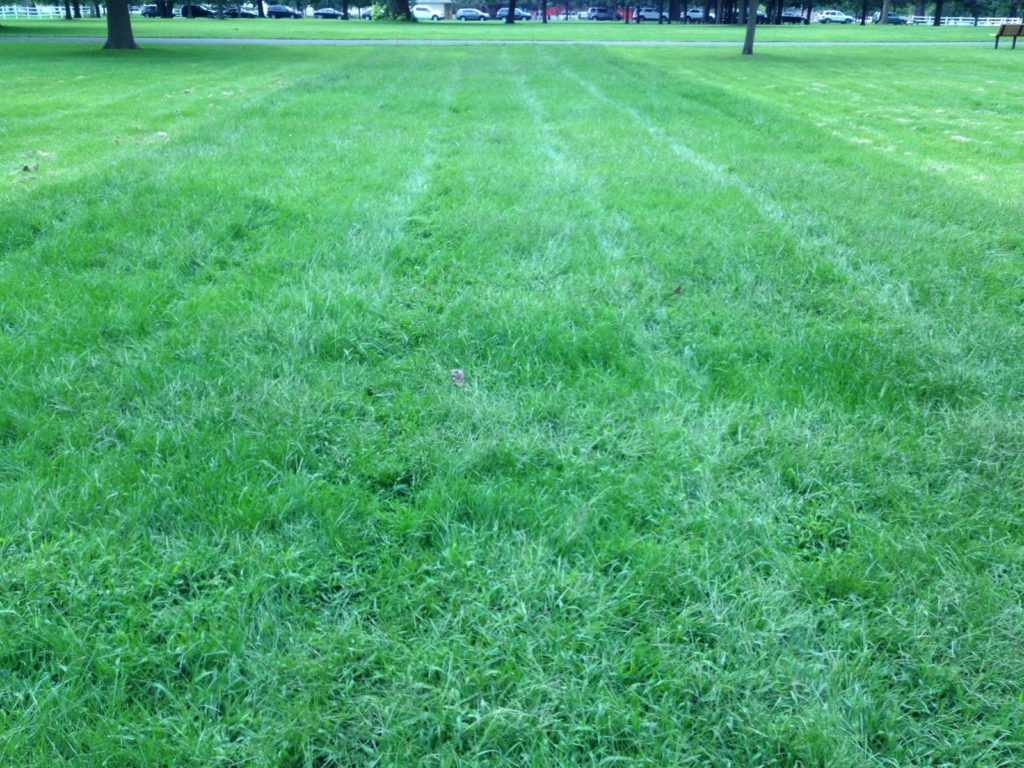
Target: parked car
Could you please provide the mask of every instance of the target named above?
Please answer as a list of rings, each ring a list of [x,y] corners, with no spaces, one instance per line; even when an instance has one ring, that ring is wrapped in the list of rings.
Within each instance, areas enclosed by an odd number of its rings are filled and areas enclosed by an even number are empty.
[[[361,18],[365,20],[372,20],[372,10],[366,9],[361,13]]]
[[[694,7],[692,8],[688,8],[684,13],[680,15],[680,19],[686,21],[695,21],[699,22],[704,20],[704,9],[699,7]]]
[[[290,6],[273,4],[267,6],[266,16],[273,19],[290,18],[304,18],[302,14]]]
[[[586,19],[597,21],[606,21],[623,20],[622,14],[617,12],[613,12],[611,8],[605,7],[589,7]]]
[[[346,13],[332,8],[322,8],[314,11],[313,18],[323,19],[346,20],[348,17]]]
[[[415,5],[412,9],[413,16],[418,20],[424,20],[439,21],[443,17],[441,12],[426,5]]]
[[[159,16],[159,12],[158,7],[154,4],[146,4],[141,6],[140,11],[141,16],[149,18],[155,18]]]
[[[180,7],[181,18],[212,18],[216,17],[216,12],[202,5],[190,4],[186,4]]]
[[[809,24],[809,21],[801,12],[793,10],[784,10],[780,18],[780,22],[784,24],[788,23],[791,24]]]
[[[907,24],[907,19],[894,13],[888,13],[888,24],[899,25],[903,25]],[[875,24],[879,23],[880,17],[880,12],[875,12],[871,18],[871,22]]]
[[[456,12],[455,17],[457,20],[470,21],[485,21],[490,19],[490,15],[474,8],[463,8]]]
[[[638,21],[667,21],[669,16],[665,13],[660,13],[656,8],[638,8],[636,12],[635,19]]]
[[[817,18],[818,22],[823,23],[833,23],[850,24],[856,21],[855,17],[850,16],[839,10],[826,10],[818,13]]]
[[[224,8],[224,18],[257,18],[258,14],[255,12],[250,10],[237,7]]]
[[[517,7],[515,11],[514,19],[517,21],[525,21],[532,20],[533,18],[532,14]],[[496,14],[496,19],[501,20],[507,20],[509,10],[506,6],[498,10]]]

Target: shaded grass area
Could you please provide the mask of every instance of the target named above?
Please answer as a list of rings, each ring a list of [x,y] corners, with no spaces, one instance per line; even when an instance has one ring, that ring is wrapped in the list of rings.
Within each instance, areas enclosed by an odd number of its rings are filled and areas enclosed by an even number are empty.
[[[132,26],[137,37],[331,39],[520,40],[599,41],[742,41],[743,27],[734,25],[675,24],[669,25],[584,22],[525,22],[512,25],[497,22],[471,23],[458,21],[409,23],[354,20],[344,22],[312,19],[280,20],[152,19],[133,17]],[[995,28],[850,25],[766,25],[758,27],[757,38],[764,41],[929,42],[991,42]],[[106,37],[105,20],[6,21],[0,24],[0,35],[73,36]]]
[[[7,44],[0,79],[7,119],[0,123],[0,398],[0,757],[21,765],[929,765],[1015,765],[1022,759],[1022,629],[1022,207],[1014,59],[978,50],[772,50],[745,61],[729,50],[287,50],[160,48],[111,57],[81,46]]]

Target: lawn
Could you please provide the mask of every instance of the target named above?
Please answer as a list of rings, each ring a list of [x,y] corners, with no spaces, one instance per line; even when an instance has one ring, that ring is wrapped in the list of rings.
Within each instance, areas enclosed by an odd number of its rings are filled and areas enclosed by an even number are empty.
[[[446,47],[267,48],[151,45],[139,52],[104,54],[94,45],[0,42],[0,764],[26,766],[665,766],[1016,766],[1024,762],[1024,322],[1020,51],[973,48],[767,48],[747,59],[733,49]]]
[[[743,28],[736,25],[723,26],[688,24],[659,25],[651,23],[637,24],[585,22],[524,22],[511,25],[502,23],[426,22],[414,24],[356,20],[342,22],[331,20],[280,20],[152,19],[132,17],[133,29],[137,37],[329,39],[380,39],[556,41],[742,41]],[[821,24],[804,25],[764,25],[758,28],[758,38],[765,41],[856,42],[992,42],[993,27],[873,26]],[[6,35],[106,37],[106,20],[3,21],[0,25],[0,38]]]

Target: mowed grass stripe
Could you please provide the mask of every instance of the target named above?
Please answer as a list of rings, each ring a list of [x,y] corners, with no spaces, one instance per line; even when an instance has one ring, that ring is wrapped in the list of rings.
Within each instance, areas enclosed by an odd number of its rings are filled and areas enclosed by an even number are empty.
[[[938,417],[940,422],[948,426],[954,431],[965,430],[967,435],[954,454],[940,461],[950,462],[949,467],[957,466],[957,451],[963,450],[963,446],[973,445],[972,451],[977,451],[995,461],[1006,470],[1011,466],[1004,461],[1015,451],[1007,446],[1008,453],[1002,453],[1002,449],[994,447],[1001,444],[1005,447],[1008,440],[1013,443],[1013,426],[1008,427],[1004,420],[1008,419],[1010,424],[1019,423],[1019,419],[1013,413],[1000,410],[993,412],[981,403],[977,403],[959,419],[953,417],[954,426],[950,426],[950,415],[944,413]],[[847,428],[847,435],[833,433],[825,439],[833,441],[839,436],[840,442],[831,450],[822,445],[818,445],[818,451],[840,453],[848,448],[842,442],[847,441],[854,445],[862,441],[864,432],[875,432],[878,437],[888,441],[887,435],[891,434],[891,429],[882,418],[871,416],[874,401],[868,400],[858,406],[859,415],[855,412],[853,421]],[[980,492],[994,500],[1006,497],[1003,495],[1015,486],[1016,480],[1010,481],[996,480],[994,475],[985,473],[984,477],[976,478],[972,483],[972,493]],[[814,343],[814,337],[808,337],[804,328],[808,325],[807,320],[801,321],[800,313],[794,316],[791,312],[779,313],[777,321],[783,322],[789,328],[780,328],[778,332],[783,338],[796,336],[806,343]],[[936,500],[945,499],[948,492],[958,494],[963,490],[962,477],[956,470],[948,478],[949,484],[946,489],[937,491]],[[715,124],[723,145],[731,145],[733,141],[742,142],[742,136],[728,130],[729,122],[720,121]],[[929,436],[935,426],[926,426],[930,423],[934,425],[934,419],[927,417],[927,409],[924,414],[922,429],[919,434],[923,444],[934,446],[934,439]],[[851,527],[862,536],[870,539],[870,532],[875,523],[873,515],[869,515]],[[958,525],[978,526],[979,531],[994,521],[986,516],[976,517],[966,518],[960,517]],[[851,308],[840,306],[845,302],[840,300],[841,295],[825,295],[828,301],[822,306],[832,312],[837,310],[847,312]],[[920,498],[910,504],[916,509],[908,523],[908,534],[910,526],[920,526],[920,519],[918,515],[924,503],[926,509],[930,502]],[[898,462],[890,467],[906,463],[906,444],[896,443],[892,445],[894,461]],[[876,384],[882,392],[886,387],[894,384],[893,380],[887,381],[885,367],[875,368]],[[822,341],[827,343],[830,338],[833,343],[842,343],[843,325],[837,325],[828,330],[828,334]],[[895,478],[879,477],[871,481],[867,473],[877,471],[873,468],[865,467],[866,473],[861,475],[860,482],[868,481],[866,485],[876,484],[880,479],[882,483],[892,482]],[[655,202],[636,200],[631,210],[642,210],[649,216]],[[998,520],[997,526],[1000,530],[1017,531],[1020,522],[1012,520]],[[789,346],[775,348],[774,354],[781,355],[781,359],[771,361],[776,366],[787,366],[786,356]],[[651,120],[663,119],[666,114],[674,114],[666,103],[662,103],[654,114],[660,116]],[[811,487],[817,481],[813,480],[815,472],[806,476],[800,483],[806,488]],[[687,135],[687,126],[681,126],[677,123],[672,126],[678,134]],[[902,318],[892,320],[893,333],[898,333]],[[831,413],[830,418],[834,425],[843,421],[837,413]],[[749,331],[745,333],[734,334],[739,338],[750,339],[755,335]],[[862,297],[856,294],[845,297],[845,301],[857,302]],[[822,386],[810,377],[804,376],[811,379],[807,385],[816,388]],[[761,375],[770,381],[772,377],[762,367]],[[873,351],[869,343],[866,349],[867,354],[876,355],[878,351]],[[809,286],[800,282],[798,290],[803,291]],[[825,502],[829,506],[842,500],[840,496],[831,503]],[[726,209],[720,212],[724,216],[728,216],[730,210]],[[930,464],[937,458],[933,455],[926,463]],[[740,145],[739,155],[748,148]],[[753,213],[748,221],[757,221]],[[782,288],[781,295],[785,296],[788,292]],[[994,482],[997,487],[993,489],[988,485]],[[847,465],[845,472],[854,467]],[[1002,557],[1010,554],[1003,550]],[[872,375],[869,368],[865,375]],[[994,538],[998,539],[1001,534],[996,534]],[[810,433],[804,439],[811,439]],[[882,302],[882,307],[886,306],[887,302]],[[1015,477],[1017,471],[1011,470]],[[894,383],[899,386],[898,378]],[[679,175],[685,175],[685,169]],[[771,347],[765,349],[770,353]],[[903,408],[900,413],[906,413]],[[905,418],[904,425],[908,426]],[[897,470],[894,475],[899,476]]]
[[[340,98],[317,115],[320,133],[305,137],[306,125],[284,128],[284,137],[276,135],[279,125],[287,123],[287,102],[312,86],[306,81],[300,87],[266,96],[276,110],[249,104],[244,111],[218,115],[167,136],[160,150],[144,150],[141,158],[113,147],[101,162],[106,171],[89,184],[86,195],[107,197],[97,211],[86,211],[80,199],[62,198],[56,202],[67,203],[66,218],[39,208],[56,196],[32,182],[20,188],[33,195],[13,199],[8,211],[12,229],[27,220],[29,230],[50,235],[49,254],[66,253],[68,242],[59,238],[62,230],[72,229],[87,218],[136,223],[147,232],[147,248],[130,241],[139,234],[130,230],[128,244],[115,227],[101,227],[114,233],[108,240],[77,242],[72,254],[83,261],[100,260],[92,266],[102,266],[106,250],[112,249],[130,267],[164,268],[173,261],[161,249],[193,249],[192,260],[212,257],[232,238],[258,239],[261,229],[270,221],[292,220],[299,231],[307,231],[319,221],[320,232],[336,229],[334,216],[344,216],[352,201],[344,188],[366,174],[360,165],[367,162],[367,149],[357,146],[368,129],[353,122]],[[309,145],[318,153],[317,160],[329,155],[331,160],[316,181],[327,189],[322,217],[304,204],[305,188],[297,195],[282,181],[311,167],[307,161],[295,163],[295,155]],[[247,220],[231,223],[218,218],[225,207],[237,205],[246,188],[275,190],[269,195],[244,206]],[[27,239],[34,261],[4,262],[12,270],[46,266],[44,246]],[[209,216],[215,238],[189,244],[197,233],[184,225],[191,221],[201,223]],[[84,266],[65,259],[51,258],[51,268],[58,271]],[[167,170],[157,177],[145,164],[154,165],[156,156],[168,159]],[[339,91],[342,80],[326,79],[321,89]],[[395,178],[389,175],[381,180],[381,192],[390,190]],[[192,263],[181,267],[193,273],[201,265]],[[268,115],[262,122],[254,123],[252,115]],[[212,188],[200,188],[205,180],[214,180]],[[373,126],[384,133],[386,127],[378,120]],[[385,166],[392,172],[399,171],[392,162]],[[379,179],[383,164],[372,171]],[[257,159],[252,168],[246,166],[249,158]],[[386,90],[380,93],[381,101],[389,96]],[[236,150],[226,161],[223,154]],[[145,263],[135,256],[145,255]]]
[[[292,254],[265,247],[262,237],[276,209],[274,200],[254,196],[247,202],[247,189],[272,190],[277,177],[272,164],[258,164],[272,175],[224,174],[224,167],[197,169],[196,152],[187,143],[175,153],[172,176],[157,181],[135,173],[120,181],[125,194],[111,197],[126,207],[130,197],[156,200],[166,190],[168,205],[158,213],[103,210],[115,173],[94,185],[85,199],[79,201],[79,213],[119,239],[114,246],[102,239],[86,243],[45,240],[32,252],[66,253],[74,258],[70,272],[80,278],[79,284],[65,282],[70,261],[52,256],[52,269],[62,276],[60,281],[24,282],[20,268],[39,273],[39,261],[10,270],[9,312],[19,314],[18,327],[11,327],[10,364],[49,354],[49,362],[32,374],[11,392],[12,424],[17,434],[32,435],[41,447],[60,439],[58,434],[73,425],[76,433],[68,439],[104,442],[110,426],[104,405],[110,397],[110,373],[118,377],[115,391],[129,403],[156,390],[159,406],[168,408],[167,419],[173,421],[184,400],[202,403],[205,377],[245,378],[225,341],[248,330],[237,319],[248,316],[258,326],[263,311],[251,313],[303,266],[289,261],[316,257],[298,245]],[[220,178],[219,200],[211,200],[207,189],[200,201],[188,191],[192,178]],[[19,407],[51,401],[53,409],[45,420],[20,421]],[[95,403],[99,420],[81,419],[69,424],[62,414],[71,413]],[[136,221],[151,232],[140,239],[138,231],[118,232],[115,221]],[[268,125],[243,125],[259,137],[273,134]],[[52,355],[55,341],[77,351],[62,357]],[[376,122],[383,152],[391,149],[381,122]],[[324,231],[337,231],[336,218],[343,209],[323,222]],[[146,408],[124,428],[145,425]],[[239,145],[232,126],[232,135],[223,139],[222,148]],[[240,168],[247,161],[244,155],[228,159]],[[401,173],[401,166],[390,160],[387,169]],[[77,461],[70,472],[72,478],[84,464]],[[153,377],[154,352],[161,366]],[[300,202],[309,192],[303,189],[294,202]],[[219,205],[234,207],[220,216]],[[365,162],[366,151],[351,154]],[[293,221],[289,211],[277,221]],[[207,146],[214,139],[207,134],[202,140]],[[149,261],[139,264],[140,253]],[[25,293],[24,305],[16,299]]]
[[[682,252],[689,242],[715,252],[714,269],[721,270],[731,267],[736,271],[726,283],[742,303],[749,306],[756,297],[759,316],[737,311],[737,318],[744,317],[751,331],[765,323],[772,328],[780,316],[790,317],[796,297],[807,295],[817,281],[831,290],[845,278],[826,264],[817,264],[806,238],[814,233],[791,229],[788,210],[746,183],[740,174],[688,146],[678,137],[693,134],[705,115],[684,112],[668,101],[659,105],[659,115],[684,114],[684,124],[673,123],[667,132],[660,129],[658,120],[624,106],[618,98],[608,96],[600,87],[578,75],[575,83],[594,98],[608,104],[617,122],[626,122],[620,141],[633,155],[666,165],[662,185],[641,179],[621,216],[637,218],[667,206],[658,200],[659,194],[677,206],[679,200],[686,200],[685,217],[677,207],[675,228]],[[726,143],[741,141],[738,123],[719,118],[715,123],[719,141]],[[682,287],[692,275],[677,273],[675,281],[666,277],[665,291],[674,283]],[[817,383],[838,395],[842,390],[834,381]],[[792,287],[793,274],[802,275],[800,291]],[[799,397],[799,389],[789,388],[789,395]],[[603,84],[614,86],[614,81],[605,78]],[[752,333],[734,335],[748,339]],[[701,107],[691,104],[698,113]],[[752,251],[751,239],[757,242]]]
[[[909,191],[921,187],[920,177],[896,167],[895,173],[884,164],[830,162],[827,140],[788,139],[799,134],[796,125],[787,125],[781,115],[772,124],[778,126],[778,138],[756,128],[753,143],[729,142],[726,164],[709,166],[688,148],[681,150],[712,173],[720,174],[723,168],[736,169],[732,183],[744,184],[739,177],[757,175],[762,180],[747,188],[759,211],[780,219],[788,217],[803,245],[815,255],[835,260],[837,268],[867,283],[876,296],[867,299],[892,305],[885,311],[903,317],[920,313],[908,291],[957,291],[962,283],[957,262],[936,263],[933,254],[941,252],[943,240],[953,237],[987,258],[979,258],[983,279],[1009,286],[1007,250],[1012,253],[1015,234],[1004,225],[1020,206],[1011,201],[1000,211],[949,189],[931,197]],[[940,314],[917,318],[927,326],[938,322],[958,337],[967,323],[977,324],[979,312],[989,315],[994,310],[987,291],[971,291],[945,299]],[[771,170],[772,143],[781,149],[791,143],[802,158],[786,166],[807,181],[799,189],[814,189],[813,194],[786,202],[785,211],[757,188],[779,183],[782,174]],[[892,280],[911,280],[906,269],[916,251],[929,253],[923,276],[936,273],[929,286],[892,285]],[[869,211],[878,189],[884,189],[899,202],[899,213],[857,217],[856,212]],[[849,178],[839,185],[844,197],[827,198],[828,190],[816,189],[815,179],[838,180],[840,173]],[[1010,333],[984,333],[985,343],[1010,343],[1008,359],[1016,359],[1012,351],[1018,343],[1011,326]],[[882,230],[890,250],[879,259],[871,252],[864,256],[863,244],[882,241],[872,230]],[[673,114],[672,96],[659,99],[651,114]],[[853,221],[845,228],[838,227],[836,211],[855,211]],[[728,98],[738,103],[732,119],[741,119],[744,103],[732,89]],[[913,232],[906,232],[906,216],[914,211],[919,220]],[[962,213],[951,221],[942,216],[942,208],[957,209]],[[1015,312],[1012,300],[992,321],[1006,323],[1005,309]],[[948,354],[966,359],[966,350],[952,347]],[[887,220],[904,228],[900,231],[884,228]],[[728,113],[719,116],[718,125],[728,125]],[[646,131],[657,131],[654,121],[646,121]],[[864,192],[849,205],[853,190]],[[974,220],[980,220],[981,232],[976,226],[965,232]],[[893,243],[900,258],[891,259]],[[850,235],[849,229],[856,228],[856,238]],[[670,139],[662,132],[661,143]],[[924,282],[920,273],[913,278]],[[984,296],[985,306],[977,303]],[[678,140],[671,142],[679,150]],[[1009,375],[1007,383],[1017,378]]]
[[[293,221],[308,232],[313,216],[296,217],[300,209],[285,207],[302,201],[310,190],[296,189],[294,199],[276,184],[284,164],[274,167],[275,148],[251,151],[262,156],[258,166],[267,176],[225,174],[223,149],[239,145],[233,126],[231,135],[223,137],[218,158],[209,134],[195,141],[199,151],[186,140],[177,151],[171,177],[156,180],[131,177],[122,184],[126,194],[112,197],[125,200],[132,195],[157,198],[157,185],[173,198],[168,217],[143,215],[140,222],[157,230],[140,245],[138,241],[119,242],[111,255],[109,242],[92,242],[73,249],[57,240],[51,253],[69,252],[90,262],[84,269],[87,287],[92,276],[100,275],[93,302],[76,301],[65,294],[66,310],[49,315],[58,322],[51,333],[39,338],[39,347],[57,341],[87,348],[91,358],[114,357],[124,366],[137,358],[140,370],[124,369],[126,384],[137,375],[145,380],[153,349],[159,350],[169,340],[162,333],[150,342],[145,341],[155,325],[169,328],[175,360],[187,363],[190,350],[201,356],[203,375],[211,374],[210,365],[222,367],[225,374],[239,372],[223,344],[225,334],[246,332],[237,325],[237,315],[267,302],[268,292],[277,292],[295,271],[303,272],[303,260],[321,258],[327,239],[323,233],[337,231],[337,216],[345,217],[341,200],[325,201],[317,252],[305,249],[306,242],[290,242],[285,253],[266,247],[261,238],[269,224]],[[127,210],[93,214],[115,235],[118,217],[135,218]],[[73,380],[57,380],[63,398],[79,401],[84,391]],[[273,189],[278,198],[246,200],[246,189]],[[234,221],[220,214],[219,205],[239,207],[241,201],[243,220]],[[126,279],[100,269],[112,260],[131,276]],[[213,195],[194,180],[218,178],[220,187]],[[227,322],[210,324],[210,308],[227,310]],[[33,399],[46,399],[46,387],[26,386]],[[90,374],[77,354],[68,362],[87,378]],[[258,136],[272,135],[271,125],[247,125]],[[390,150],[380,121],[376,122],[380,147]],[[22,344],[12,353],[12,359],[24,359],[29,350]],[[205,169],[197,158],[207,154],[217,159]],[[357,163],[366,163],[366,150],[352,151]],[[105,194],[110,194],[110,179],[95,184]],[[40,306],[55,304],[54,296],[43,294]],[[140,267],[157,280],[138,280]],[[363,171],[349,168],[350,181],[363,176]],[[135,256],[144,252],[149,262],[140,266]],[[261,309],[253,321],[260,323],[260,313],[272,310],[272,305]],[[397,163],[387,162],[389,171],[401,171]],[[379,261],[381,253],[368,254],[371,263]],[[58,269],[67,269],[67,259],[53,265]],[[80,321],[69,320],[68,313],[79,312]],[[345,253],[331,253],[332,259],[345,260]],[[24,326],[38,333],[38,323],[32,322]],[[385,177],[381,187],[390,191],[392,184]],[[280,126],[280,112],[269,119]],[[102,399],[103,385],[92,391]],[[233,159],[241,166],[244,155]],[[188,221],[200,226],[183,228]],[[246,295],[238,293],[243,282]],[[337,129],[352,128],[346,122]],[[103,347],[114,349],[104,355]]]

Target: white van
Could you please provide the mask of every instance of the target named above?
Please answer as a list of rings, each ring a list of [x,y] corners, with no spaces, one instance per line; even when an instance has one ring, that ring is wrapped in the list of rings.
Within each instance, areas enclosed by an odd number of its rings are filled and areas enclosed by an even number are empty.
[[[425,5],[415,5],[412,10],[414,17],[418,20],[424,20],[437,21],[441,20],[442,16],[437,10]]]

